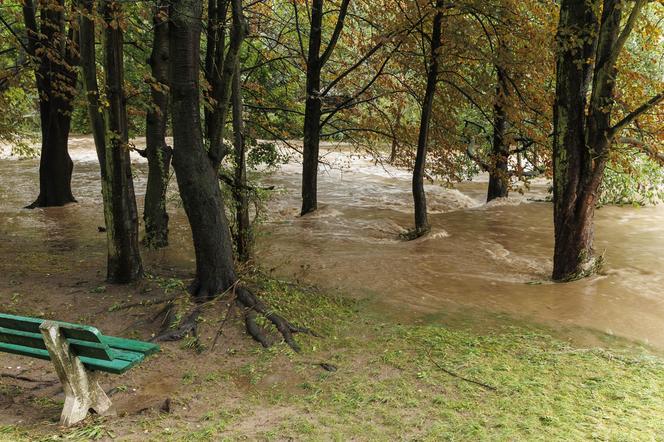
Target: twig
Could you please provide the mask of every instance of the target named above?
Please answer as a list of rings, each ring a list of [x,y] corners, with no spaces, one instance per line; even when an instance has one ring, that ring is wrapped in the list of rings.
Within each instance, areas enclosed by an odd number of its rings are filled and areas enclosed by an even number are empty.
[[[493,391],[497,391],[497,388],[491,385],[478,381],[467,378],[452,371],[440,365],[431,355],[430,351],[425,350],[425,352],[430,361],[439,369],[447,374],[451,376],[462,380],[482,387],[488,390]]]
[[[0,377],[4,378],[8,378],[27,382],[43,384],[47,385],[49,384],[53,384],[59,381],[55,380],[44,380],[36,379],[20,375],[21,374],[16,374],[0,373]]]
[[[144,306],[149,306],[169,302],[176,300],[180,296],[176,296],[168,298],[142,301],[128,304],[124,304],[116,307],[112,306],[107,309],[103,310],[97,313],[103,313],[107,311],[111,312],[115,311],[128,309],[133,307]]]
[[[228,319],[235,304],[236,296],[233,290],[233,295],[232,299],[230,299],[227,311],[225,316],[221,322],[214,339],[209,352],[213,351],[219,338],[223,333],[223,329]]]

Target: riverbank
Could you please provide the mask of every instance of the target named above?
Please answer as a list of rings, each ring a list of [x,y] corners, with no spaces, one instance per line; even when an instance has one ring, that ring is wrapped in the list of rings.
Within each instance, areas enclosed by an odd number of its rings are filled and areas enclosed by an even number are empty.
[[[102,383],[116,405],[118,417],[89,419],[73,429],[62,429],[57,426],[62,396],[49,363],[1,354],[0,440],[284,440],[653,440],[664,433],[664,360],[650,350],[611,337],[604,345],[589,347],[564,339],[549,329],[496,317],[473,323],[452,316],[423,324],[401,323],[361,301],[353,301],[252,273],[244,279],[259,289],[270,305],[296,323],[315,329],[322,337],[298,335],[303,351],[297,355],[282,343],[264,350],[246,336],[239,318],[232,311],[215,348],[211,344],[229,310],[225,301],[207,305],[200,326],[202,347],[193,346],[191,340],[162,344],[162,352],[122,376],[104,376]],[[3,297],[13,312],[94,323],[107,333],[148,338],[159,326],[150,320],[161,307],[154,301],[179,296],[184,286],[180,280],[153,277],[138,285],[122,288],[96,286],[87,281],[70,287],[80,291],[62,297],[67,310],[43,299],[49,288]],[[27,382],[5,377],[17,373],[38,382]],[[69,296],[78,299],[74,313]]]

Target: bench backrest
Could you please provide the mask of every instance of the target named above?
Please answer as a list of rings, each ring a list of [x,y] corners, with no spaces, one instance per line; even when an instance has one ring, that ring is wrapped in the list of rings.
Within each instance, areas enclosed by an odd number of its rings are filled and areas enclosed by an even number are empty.
[[[72,349],[77,355],[111,362],[114,358],[113,352],[109,346],[103,342],[101,333],[94,327],[55,321]],[[40,329],[43,319],[19,316],[0,313],[0,342],[38,349],[46,349]]]

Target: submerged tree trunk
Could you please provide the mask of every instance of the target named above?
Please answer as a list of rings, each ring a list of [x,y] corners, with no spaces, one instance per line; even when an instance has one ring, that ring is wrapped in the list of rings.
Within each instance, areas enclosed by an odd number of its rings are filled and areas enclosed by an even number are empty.
[[[611,127],[611,115],[614,103],[614,90],[617,73],[616,62],[646,0],[635,0],[628,19],[621,26],[623,10],[627,9],[621,0],[604,0],[601,10],[601,18],[597,16],[593,5],[582,2],[567,0],[562,2],[559,25],[556,82],[556,101],[554,109],[554,211],[555,241],[553,279],[559,281],[573,280],[593,273],[600,262],[594,255],[593,244],[594,234],[593,219],[599,191],[612,142],[621,129],[664,99],[663,91]],[[589,90],[591,98],[586,110],[586,100]]]
[[[425,234],[431,229],[428,220],[426,202],[426,195],[424,189],[424,178],[428,139],[431,118],[434,99],[438,77],[439,63],[438,58],[440,54],[438,53],[441,46],[441,30],[443,15],[439,10],[434,17],[431,39],[431,49],[429,66],[428,67],[426,89],[422,109],[416,158],[413,172],[412,187],[414,202],[415,226],[414,236],[418,237]]]
[[[32,0],[26,0],[23,6],[23,14],[28,37],[27,47],[30,55],[38,60],[38,65],[35,73],[39,102],[42,141],[39,174],[39,196],[28,208],[55,206],[61,206],[75,201],[71,189],[71,182],[73,163],[68,152],[68,139],[73,108],[72,104],[76,91],[77,71],[76,67],[78,50],[75,46],[73,29],[69,29],[69,36],[65,30],[65,6],[63,0],[47,3],[40,2],[40,29],[37,29],[35,8]]]
[[[152,52],[149,61],[154,82],[151,86],[151,92],[152,102],[146,117],[146,144],[145,155],[148,161],[148,174],[144,210],[145,233],[144,244],[150,248],[160,248],[168,245],[168,223],[169,219],[166,207],[166,193],[168,185],[172,151],[165,141],[168,111],[168,62],[169,52],[168,29],[168,8],[166,4],[161,3],[156,6],[154,14],[154,31]]]
[[[249,215],[249,202],[247,193],[246,172],[246,166],[243,115],[243,102],[241,92],[241,84],[239,62],[236,63],[235,73],[233,77],[232,92],[233,124],[234,140],[235,168],[233,192],[236,206],[236,236],[235,241],[238,260],[242,262],[248,261],[250,257],[250,250],[252,239],[251,229]]]
[[[320,94],[321,78],[321,59],[320,54],[322,34],[323,6],[323,0],[313,0],[311,11],[311,21],[309,39],[306,78],[306,90],[305,113],[303,133],[303,161],[302,184],[302,199],[301,216],[317,210],[317,178],[321,129],[320,125],[321,113],[321,98]]]
[[[84,0],[84,12],[80,20],[81,62],[93,134],[100,165],[108,250],[107,279],[113,283],[128,283],[141,277],[143,272],[138,243],[138,216],[135,199],[127,139],[127,122],[123,84],[122,32],[119,26],[110,26],[111,22],[121,14],[118,2],[103,2],[103,12],[105,22],[109,23],[104,32],[103,44],[104,50],[104,65],[106,76],[106,94],[108,106],[101,104],[96,72],[93,12],[93,0]]]
[[[591,265],[593,254],[593,230],[592,219],[595,203],[595,190],[587,188],[587,181],[592,174],[593,160],[585,140],[586,100],[592,68],[588,61],[594,52],[596,27],[596,17],[591,7],[583,2],[565,1],[561,6],[558,42],[560,47],[557,59],[556,88],[556,100],[554,108],[554,208],[555,242],[553,280],[567,280],[582,276]],[[567,46],[562,32],[570,32],[569,29],[576,29],[581,46]]]
[[[505,99],[508,93],[508,88],[506,74],[504,70],[501,66],[496,66],[497,75],[496,92],[496,96],[494,106],[494,116],[492,150],[489,173],[489,182],[487,194],[487,202],[497,198],[503,198],[508,196],[510,175],[508,170],[509,148],[505,139],[507,126],[507,119],[505,107]]]

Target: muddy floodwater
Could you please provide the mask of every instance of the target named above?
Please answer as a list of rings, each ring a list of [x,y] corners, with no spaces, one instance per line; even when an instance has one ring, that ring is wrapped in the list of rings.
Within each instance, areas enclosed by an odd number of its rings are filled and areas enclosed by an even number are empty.
[[[364,298],[406,317],[426,317],[449,311],[466,309],[502,313],[545,324],[579,326],[640,341],[664,349],[664,206],[652,208],[606,207],[598,210],[596,224],[596,250],[606,258],[602,274],[566,285],[549,283],[553,243],[552,204],[540,201],[546,197],[548,182],[535,180],[528,193],[485,205],[486,178],[481,177],[450,189],[435,185],[427,186],[432,234],[406,243],[397,236],[413,224],[409,173],[351,153],[327,152],[319,179],[319,212],[299,218],[300,166],[293,161],[263,179],[264,184],[276,186],[276,193],[268,205],[268,219],[260,225],[256,256],[259,264],[273,274]],[[24,268],[29,257],[42,252],[56,257],[63,253],[75,253],[80,261],[105,255],[104,237],[96,228],[103,225],[97,160],[90,138],[73,138],[70,151],[75,164],[73,181],[74,195],[80,203],[62,208],[23,210],[38,194],[38,160],[19,160],[3,156],[0,160],[0,261],[1,274],[24,275],[44,270],[38,266]],[[167,251],[147,253],[148,269],[185,275],[193,269],[193,254],[187,222],[174,193],[169,205],[172,244]],[[136,191],[141,208],[146,178],[146,164],[136,157]]]

